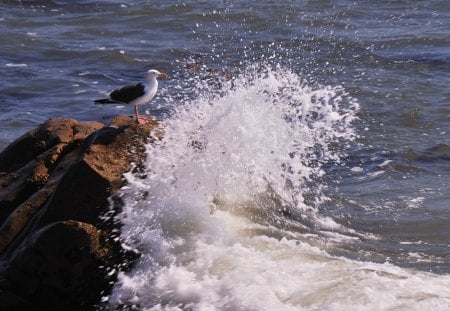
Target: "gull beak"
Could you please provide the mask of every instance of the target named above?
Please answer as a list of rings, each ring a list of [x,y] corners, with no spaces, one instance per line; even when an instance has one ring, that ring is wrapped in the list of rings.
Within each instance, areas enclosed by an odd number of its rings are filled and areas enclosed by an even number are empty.
[[[166,79],[168,78],[168,75],[165,73],[159,73],[158,77]]]

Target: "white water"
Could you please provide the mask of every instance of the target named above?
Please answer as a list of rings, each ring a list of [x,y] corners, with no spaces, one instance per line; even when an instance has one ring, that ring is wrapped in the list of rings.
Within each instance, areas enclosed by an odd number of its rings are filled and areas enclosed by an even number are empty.
[[[444,310],[450,306],[449,277],[408,270],[391,265],[357,261],[330,255],[329,250],[337,243],[367,235],[343,227],[318,212],[317,207],[325,200],[321,178],[325,174],[323,163],[339,164],[341,152],[356,136],[352,127],[358,106],[340,87],[318,86],[313,87],[291,72],[278,68],[261,74],[249,73],[223,84],[219,97],[205,83],[198,86],[199,98],[178,107],[172,117],[163,123],[164,139],[148,147],[147,176],[144,180],[129,173],[129,185],[121,191],[126,205],[119,217],[123,224],[122,237],[128,245],[143,254],[131,271],[121,274],[109,300],[112,307],[123,304],[132,305],[143,310]],[[303,222],[294,221],[285,215],[298,216]]]

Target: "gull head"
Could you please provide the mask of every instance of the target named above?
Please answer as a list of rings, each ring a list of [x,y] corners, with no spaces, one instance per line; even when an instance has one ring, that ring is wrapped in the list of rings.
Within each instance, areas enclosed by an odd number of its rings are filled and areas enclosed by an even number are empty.
[[[151,69],[147,71],[147,78],[150,79],[155,79],[159,77],[162,78],[167,79],[168,77],[168,75],[159,71],[154,69]]]

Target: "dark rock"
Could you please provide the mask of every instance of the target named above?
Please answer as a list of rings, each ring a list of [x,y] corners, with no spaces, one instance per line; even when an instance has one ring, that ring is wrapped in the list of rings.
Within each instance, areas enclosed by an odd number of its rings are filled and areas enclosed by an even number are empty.
[[[107,267],[109,262],[118,254],[117,248],[104,232],[98,230],[92,225],[74,221],[66,221],[51,224],[33,233],[32,237],[23,244],[10,261],[4,277],[9,281],[14,292],[20,293],[27,301],[31,301],[45,310],[76,310],[85,309],[96,304],[102,293],[110,287],[109,283],[115,273],[99,267]]]
[[[39,307],[35,305],[14,293],[10,291],[2,289],[0,289],[0,300],[1,304],[0,306],[0,310],[17,311],[21,311],[25,310],[30,311],[39,311],[43,310]]]
[[[0,300],[12,310],[73,310],[90,309],[101,297],[102,293],[107,293],[116,276],[112,269],[124,265],[124,261],[132,261],[136,255],[122,251],[117,242],[117,234],[120,230],[119,224],[104,220],[104,214],[114,215],[121,210],[120,199],[114,197],[114,192],[124,185],[123,174],[141,165],[145,155],[145,142],[150,138],[150,132],[157,128],[158,122],[151,120],[144,126],[136,124],[133,117],[117,117],[107,126],[97,122],[80,122],[70,119],[50,120],[16,140],[0,154]],[[155,132],[152,137],[159,136],[162,132]]]

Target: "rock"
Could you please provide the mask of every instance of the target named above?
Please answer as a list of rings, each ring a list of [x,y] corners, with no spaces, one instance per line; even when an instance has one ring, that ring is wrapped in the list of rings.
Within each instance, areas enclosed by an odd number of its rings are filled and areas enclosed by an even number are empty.
[[[109,200],[120,203],[113,193],[124,185],[123,174],[134,168],[139,169],[145,156],[145,144],[153,130],[153,138],[162,134],[156,131],[158,123],[151,120],[144,126],[135,124],[134,118],[124,116],[115,118],[107,127],[98,122],[80,122],[70,119],[53,119],[48,121],[16,140],[0,154],[0,260],[5,263],[0,267],[0,298],[4,296],[13,310],[16,306],[28,309],[27,304],[48,309],[85,309],[99,300],[101,292],[108,290],[110,282],[116,277],[115,273],[108,274],[98,266],[113,268],[121,265],[127,255],[114,242],[120,229],[118,223],[103,221],[106,212],[114,214],[120,212],[120,204],[114,204],[115,210],[111,210]]]
[[[78,122],[72,119],[53,119],[46,122],[37,128],[27,133],[8,146],[0,155],[0,225],[13,209],[22,203],[29,197],[48,182],[49,176],[62,157],[77,147],[81,142],[85,136],[103,127],[103,124],[96,122]]]
[[[22,245],[10,261],[9,267],[4,276],[12,285],[13,292],[20,293],[24,301],[29,301],[45,310],[82,310],[93,306],[101,295],[109,286],[113,272],[98,267],[106,267],[109,261],[118,253],[117,246],[112,245],[106,233],[98,230],[92,225],[74,221],[65,221],[51,224],[35,232],[32,238]]]
[[[38,127],[25,134],[9,145],[0,155],[0,172],[10,172],[14,171],[28,163],[37,156],[52,148],[54,146],[60,144],[67,144],[73,142],[81,141],[86,136],[95,130],[105,126],[101,123],[97,122],[81,122],[71,119],[50,119]]]
[[[42,309],[35,305],[33,305],[29,302],[23,298],[17,295],[10,291],[2,289],[0,289],[0,297],[1,305],[0,310],[17,311],[27,310],[32,311],[41,311]]]
[[[144,158],[145,148],[144,143],[150,135],[150,130],[156,126],[156,122],[141,126],[134,124],[134,119],[116,120],[112,121],[117,127],[105,127],[95,132],[86,138],[86,145],[82,145],[83,153],[67,172],[62,179],[59,186],[47,206],[46,211],[39,223],[40,227],[51,222],[68,219],[72,219],[102,226],[100,216],[107,212],[109,207],[108,199],[110,195],[124,185],[123,174],[131,170],[133,163],[138,164]]]

